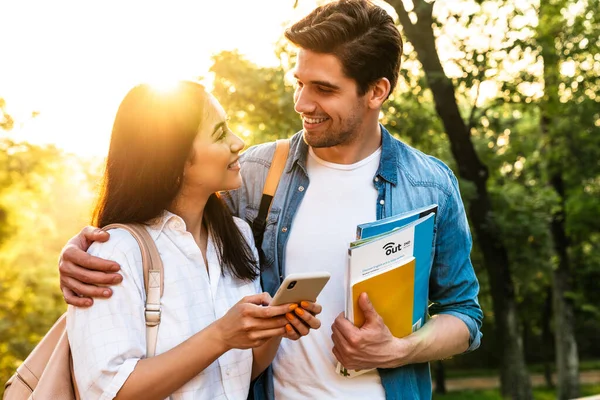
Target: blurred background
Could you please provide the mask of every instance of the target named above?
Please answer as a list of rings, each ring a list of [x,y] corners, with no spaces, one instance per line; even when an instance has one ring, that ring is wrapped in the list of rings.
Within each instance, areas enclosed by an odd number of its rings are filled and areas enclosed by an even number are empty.
[[[474,238],[473,262],[481,285],[480,301],[485,314],[482,346],[477,352],[431,364],[436,399],[568,399],[600,393],[600,32],[600,0],[437,0],[393,0],[377,2],[395,18],[406,42],[399,85],[382,112],[381,120],[396,137],[448,163],[458,175]],[[285,27],[325,1],[308,0],[124,1],[85,2],[58,0],[52,2],[0,0],[0,326],[0,381],[4,383],[65,308],[58,282],[57,259],[64,242],[88,223],[116,110],[125,92],[141,81],[162,85],[176,79],[200,79],[217,97],[231,116],[231,126],[249,145],[290,136],[302,127],[293,109],[291,71],[295,53],[281,36]]]

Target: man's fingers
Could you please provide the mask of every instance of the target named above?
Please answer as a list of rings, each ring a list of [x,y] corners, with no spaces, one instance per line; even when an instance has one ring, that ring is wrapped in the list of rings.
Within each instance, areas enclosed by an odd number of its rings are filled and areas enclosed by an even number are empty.
[[[72,278],[81,282],[81,283],[95,285],[113,285],[121,283],[123,279],[122,275],[115,273],[108,273],[95,271],[86,269],[69,262],[65,262],[61,269],[61,276]]]
[[[319,319],[313,316],[310,312],[306,311],[303,307],[299,307],[294,310],[294,311],[298,317],[304,321],[311,329],[319,329],[321,325],[321,323]]]
[[[365,323],[372,321],[377,319],[379,315],[372,304],[368,297],[367,293],[363,292],[359,297],[358,302],[359,308],[363,311],[365,318]]]
[[[87,226],[80,233],[84,238],[89,246],[93,241],[106,242],[110,238],[110,234],[104,230],[91,226]]]
[[[355,325],[345,318],[344,313],[340,313],[336,318],[332,326],[332,332],[334,328],[338,330],[343,337],[347,339],[351,334],[355,333],[359,329]]]
[[[347,340],[341,333],[338,328],[334,324],[332,327],[332,333],[331,337],[332,341],[333,342],[335,347],[342,349],[350,348],[349,344]]]
[[[113,261],[103,259],[91,255],[74,245],[68,245],[63,251],[61,255],[61,259],[59,263],[59,270],[64,263],[71,262],[76,265],[92,270],[108,272],[116,272],[120,270],[119,264]]]
[[[322,306],[320,304],[312,302],[306,301],[302,301],[300,304],[301,307],[314,315],[316,315],[320,314],[322,310]]]
[[[75,279],[65,276],[61,277],[61,287],[67,288],[84,297],[105,298],[109,298],[112,294],[112,290],[107,287],[100,287],[93,285],[85,284]]]
[[[89,298],[81,297],[77,296],[72,290],[64,286],[62,289],[64,299],[66,303],[72,305],[76,307],[88,307],[93,304],[93,300]]]

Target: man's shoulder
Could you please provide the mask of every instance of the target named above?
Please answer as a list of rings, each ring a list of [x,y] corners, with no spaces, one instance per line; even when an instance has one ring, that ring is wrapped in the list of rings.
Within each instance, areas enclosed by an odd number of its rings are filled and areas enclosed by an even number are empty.
[[[254,145],[247,149],[241,156],[241,162],[245,163],[249,163],[260,164],[268,168],[272,161],[276,146],[276,142],[269,142],[265,143]],[[298,132],[288,139],[291,141],[291,149],[296,144],[300,137]]]
[[[414,185],[425,186],[433,185],[445,190],[450,190],[454,176],[453,171],[441,160],[431,155],[425,153],[409,145],[398,139],[394,138],[392,142],[398,155],[397,162],[398,173],[405,175]]]

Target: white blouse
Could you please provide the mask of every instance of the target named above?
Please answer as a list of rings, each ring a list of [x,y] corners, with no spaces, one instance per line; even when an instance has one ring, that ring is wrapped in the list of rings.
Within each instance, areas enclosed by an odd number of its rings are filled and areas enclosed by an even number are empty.
[[[96,299],[93,306],[88,308],[68,307],[67,326],[77,384],[82,399],[113,399],[142,357],[146,357],[146,329],[144,315],[145,295],[141,254],[136,241],[129,233],[121,229],[110,230],[110,239],[104,243],[95,243],[88,249],[88,254],[119,262],[123,279],[121,284],[111,286],[114,295],[107,299]],[[213,241],[209,234],[207,249],[208,273],[199,248],[180,217],[166,211],[158,223],[147,228],[158,248],[164,267],[164,292],[161,300],[162,310],[156,349],[157,355],[174,348],[221,317],[244,296],[261,292],[259,278],[252,282],[244,281],[222,272]],[[202,372],[172,394],[169,399],[246,399],[249,391],[252,365],[252,350],[233,350],[225,353]],[[251,230],[248,224],[240,219],[234,218],[237,225],[258,259]]]

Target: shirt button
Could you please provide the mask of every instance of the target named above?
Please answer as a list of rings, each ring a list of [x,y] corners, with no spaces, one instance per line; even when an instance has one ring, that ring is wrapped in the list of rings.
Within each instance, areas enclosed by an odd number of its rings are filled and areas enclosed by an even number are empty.
[[[305,188],[303,186],[299,186],[298,191],[303,192]]]
[[[286,227],[284,227],[280,230],[284,233],[287,232],[288,228]]]
[[[232,371],[228,368],[226,371],[226,374],[229,376],[231,372]]]
[[[378,182],[379,180],[378,176],[377,178],[376,176],[374,179],[375,182]]]
[[[379,201],[380,205],[384,205],[385,203],[385,202],[383,199]]]

